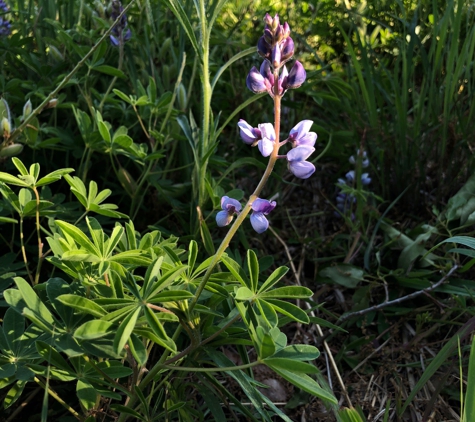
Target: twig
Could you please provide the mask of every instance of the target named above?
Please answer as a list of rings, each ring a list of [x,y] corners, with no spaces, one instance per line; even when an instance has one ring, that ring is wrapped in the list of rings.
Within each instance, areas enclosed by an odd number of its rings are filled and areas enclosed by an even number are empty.
[[[23,410],[24,410],[31,400],[35,397],[38,392],[42,391],[41,387],[38,387],[29,394],[26,398],[16,409],[5,421],[6,422],[10,422],[14,421],[16,416]]]
[[[422,294],[426,293],[435,289],[445,282],[456,270],[459,266],[455,264],[446,275],[437,282],[429,287],[415,292],[394,300],[385,302],[360,311],[349,313],[341,316],[338,321],[342,322],[350,318],[367,314],[367,313],[381,309],[385,307],[395,305],[407,300],[412,299]]]

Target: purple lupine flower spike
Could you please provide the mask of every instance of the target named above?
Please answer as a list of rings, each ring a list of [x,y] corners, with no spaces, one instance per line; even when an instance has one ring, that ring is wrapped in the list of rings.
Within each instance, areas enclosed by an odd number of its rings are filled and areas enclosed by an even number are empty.
[[[0,15],[0,36],[6,36],[10,35],[11,31],[11,24],[9,20],[5,18],[6,17],[2,15],[1,17]],[[8,7],[4,0],[0,0],[0,11],[6,13],[10,12]]]
[[[276,206],[276,202],[258,198],[252,203],[251,207],[253,211],[250,218],[251,224],[253,228],[256,232],[260,234],[267,230],[269,226],[269,222],[265,216],[269,214]]]
[[[289,137],[289,141],[292,142],[293,146],[300,146],[304,145],[314,147],[317,137],[317,133],[309,131],[314,121],[308,120],[303,120],[296,125],[290,132]]]
[[[236,199],[230,198],[227,196],[223,196],[221,200],[221,205],[222,211],[219,211],[216,216],[216,222],[219,227],[223,227],[231,223],[235,213],[239,213],[242,208],[241,204]]]
[[[287,157],[289,169],[295,176],[302,179],[306,179],[312,175],[315,171],[315,166],[311,163],[305,160],[315,151],[315,148],[308,146],[305,145],[294,148],[287,153]]]
[[[110,36],[110,40],[112,44],[117,47],[127,41],[131,38],[132,34],[129,28],[127,28],[127,16],[124,14],[121,18],[118,24],[114,27]],[[111,7],[111,19],[115,21],[123,11],[123,8],[121,2],[117,0],[113,0]]]

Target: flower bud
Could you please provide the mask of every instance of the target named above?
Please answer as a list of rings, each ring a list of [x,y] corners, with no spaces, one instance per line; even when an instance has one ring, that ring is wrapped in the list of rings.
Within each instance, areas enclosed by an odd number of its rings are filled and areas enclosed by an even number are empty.
[[[266,28],[264,31],[264,35],[263,36],[266,42],[271,45],[273,44],[273,35],[270,29]]]
[[[54,46],[53,45],[49,45],[48,48],[48,55],[52,57],[57,63],[62,63],[64,60],[64,58],[60,51]]]
[[[127,170],[122,167],[121,166],[118,170],[118,177],[119,181],[129,196],[133,197],[135,195],[137,188],[137,183]]]
[[[21,119],[22,121],[26,119],[32,112],[32,104],[30,98],[24,105],[23,110],[23,114]]]
[[[23,145],[21,144],[12,144],[2,148],[0,151],[0,157],[11,157],[16,156],[21,153],[23,149]]]
[[[304,83],[306,78],[306,74],[305,70],[300,62],[296,61],[291,69],[285,83],[284,89],[288,89],[289,88],[294,89],[298,88]]]
[[[3,137],[8,139],[10,137],[11,131],[11,125],[9,119],[5,117],[3,117],[1,123],[0,128],[3,133]]]
[[[285,39],[281,45],[281,59],[282,63],[284,63],[290,59],[294,54],[294,43],[292,38],[289,37]]]
[[[269,27],[272,25],[273,19],[267,12],[264,18],[264,20]]]
[[[45,108],[54,108],[56,107],[58,102],[57,98],[52,98],[54,99],[51,99],[48,103]]]
[[[262,57],[266,59],[270,59],[271,53],[271,47],[269,43],[266,40],[264,36],[263,36],[259,38],[257,46],[258,52],[258,54]]]

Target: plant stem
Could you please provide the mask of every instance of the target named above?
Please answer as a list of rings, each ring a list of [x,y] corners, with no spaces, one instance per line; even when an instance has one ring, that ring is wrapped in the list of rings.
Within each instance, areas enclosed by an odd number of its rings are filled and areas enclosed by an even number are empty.
[[[200,30],[201,34],[202,56],[201,70],[202,98],[202,112],[201,141],[198,168],[199,185],[198,196],[198,205],[202,210],[205,200],[206,187],[205,182],[206,178],[207,162],[204,158],[207,155],[209,146],[209,131],[211,111],[211,98],[212,94],[209,71],[209,35],[207,25],[205,2],[204,0],[200,0],[200,13],[201,17],[200,22],[201,26]]]
[[[41,268],[43,260],[43,244],[41,238],[41,234],[40,217],[39,213],[40,203],[40,198],[39,193],[36,187],[32,187],[36,197],[36,226],[38,245],[38,260],[36,272],[34,280],[34,285],[38,284],[40,275]]]
[[[37,377],[34,377],[34,381],[40,385],[43,389],[47,390],[50,395],[54,398],[64,407],[77,419],[81,421],[85,420],[70,406],[53,390]]]
[[[30,123],[35,116],[41,113],[48,104],[50,100],[56,97],[59,92],[68,82],[97,49],[104,40],[109,37],[113,29],[120,21],[122,17],[130,8],[134,4],[136,0],[132,0],[124,9],[111,26],[90,50],[77,64],[68,75],[67,74],[60,83],[45,99],[23,122],[12,134],[8,140],[11,142],[16,139]]]
[[[250,211],[252,204],[259,196],[270,176],[273,170],[275,163],[278,158],[278,153],[280,146],[279,140],[280,132],[281,97],[278,93],[278,69],[274,71],[274,78],[275,82],[274,89],[274,103],[275,119],[274,126],[276,138],[275,137],[274,148],[270,156],[267,167],[258,185],[241,212],[238,216],[221,243],[195,293],[195,295],[189,306],[189,312],[191,313],[207,283],[217,263],[218,263],[238,229]]]
[[[23,217],[21,214],[20,219],[20,237],[21,249],[23,258],[27,272],[29,278],[31,283],[34,284],[34,279],[29,269],[28,264],[28,260],[26,255],[26,251],[24,242],[23,221]]]
[[[117,76],[114,76],[106,92],[103,97],[99,106],[99,110],[102,115],[102,113],[103,107],[106,100],[116,82],[118,78]],[[119,44],[119,55],[118,66],[118,70],[122,70],[124,51],[124,41],[122,36],[119,38],[121,38]]]

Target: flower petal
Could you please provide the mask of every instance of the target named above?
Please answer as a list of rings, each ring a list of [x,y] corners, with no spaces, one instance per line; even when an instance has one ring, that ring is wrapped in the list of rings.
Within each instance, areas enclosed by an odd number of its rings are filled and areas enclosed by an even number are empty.
[[[287,79],[286,84],[284,87],[285,89],[289,88],[296,89],[294,88],[298,88],[305,82],[306,76],[306,72],[303,66],[299,61],[295,61],[295,62],[289,74]]]
[[[275,130],[272,124],[270,123],[264,123],[258,125],[258,129],[262,132],[261,133],[262,138],[266,138],[269,140],[273,141],[276,139]]]
[[[274,142],[266,138],[262,139],[258,141],[258,146],[259,150],[264,157],[268,157],[272,152],[274,148]]]
[[[267,91],[267,87],[265,83],[265,79],[257,69],[256,67],[253,67],[249,73],[246,79],[246,84],[247,86],[252,92],[257,93],[261,93]]]
[[[216,216],[216,220],[217,224],[219,227],[223,227],[227,225],[232,221],[233,217],[233,215],[231,215],[226,211],[223,210],[223,211],[218,212]]]
[[[306,179],[312,175],[315,171],[315,167],[312,163],[305,161],[292,161],[294,162],[289,162],[289,168],[292,173],[297,177],[302,179]]]
[[[227,196],[223,196],[221,199],[221,208],[227,212],[231,211],[231,207],[233,214],[236,210],[237,212],[241,211],[242,207],[239,201],[235,200],[237,199],[230,198]]]
[[[313,123],[313,121],[309,120],[303,120],[291,129],[290,133],[290,137],[295,140],[298,140],[306,134],[308,133]]]
[[[267,219],[264,215],[263,213],[257,212],[253,212],[250,218],[251,224],[253,228],[256,232],[260,234],[267,230],[268,226],[269,228],[269,223]]]
[[[315,148],[309,146],[303,145],[305,146],[299,146],[290,150],[287,154],[287,159],[289,162],[304,161],[315,151]]]
[[[245,120],[241,119],[238,123],[238,126],[240,130],[240,135],[245,144],[249,144],[249,145],[255,142],[255,141],[259,139],[255,136],[254,131],[252,126],[248,124]]]
[[[294,143],[298,146],[309,146],[313,147],[315,145],[317,138],[317,134],[314,132],[309,132],[303,136],[296,142]]]
[[[253,211],[259,213],[263,213],[266,215],[270,213],[276,206],[276,202],[274,201],[269,201],[264,199],[258,198],[252,203],[251,207]]]

